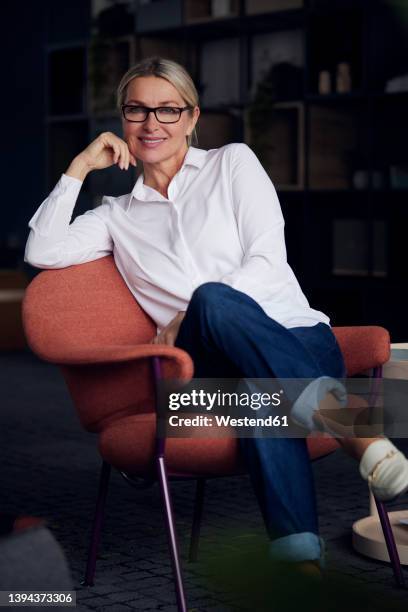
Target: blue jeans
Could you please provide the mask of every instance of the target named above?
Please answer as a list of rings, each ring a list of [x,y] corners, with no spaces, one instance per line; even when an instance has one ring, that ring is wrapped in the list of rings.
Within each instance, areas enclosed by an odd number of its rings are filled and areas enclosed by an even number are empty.
[[[195,378],[317,378],[321,376],[343,377],[345,369],[343,359],[334,335],[328,325],[319,323],[311,327],[286,328],[268,316],[262,308],[249,296],[222,283],[209,282],[202,285],[194,291],[174,345],[190,353],[195,366]],[[322,561],[323,543],[319,535],[317,510],[312,469],[305,438],[239,438],[240,450],[246,462],[252,483],[271,541],[271,555],[277,558],[295,561],[316,559]]]

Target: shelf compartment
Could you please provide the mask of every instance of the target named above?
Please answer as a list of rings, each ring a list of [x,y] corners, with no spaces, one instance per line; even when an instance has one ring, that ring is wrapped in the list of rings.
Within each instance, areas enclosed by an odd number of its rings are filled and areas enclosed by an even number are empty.
[[[363,31],[363,14],[361,8],[356,7],[355,9],[333,10],[329,12],[317,13],[311,13],[309,36],[309,58],[307,91],[312,94],[322,93],[319,84],[322,71],[328,72],[329,88],[325,93],[331,94],[360,91],[363,85],[363,42],[364,38]],[[337,83],[337,75],[340,64],[345,64],[349,75],[349,82],[346,89],[346,79],[341,77]]]
[[[201,98],[201,102],[205,107],[226,104],[238,104],[240,100],[240,81],[239,58],[239,38],[229,38],[229,39],[210,41],[202,45],[201,54],[200,80]],[[218,67],[214,71],[214,65]]]
[[[317,190],[322,189],[349,189],[352,184],[353,171],[360,165],[356,160],[356,152],[359,148],[359,130],[364,128],[356,125],[356,110],[349,107],[316,106],[310,106],[309,125],[310,136],[309,143],[309,163],[308,170],[309,188]]]
[[[295,29],[275,31],[263,34],[258,34],[252,37],[251,98],[254,99],[258,86],[264,83],[266,79],[273,84],[276,91],[276,97],[284,98],[285,100],[299,98],[303,92],[304,43],[304,37],[301,29]]]
[[[233,17],[238,17],[239,13],[239,0],[185,0],[185,6],[184,19],[186,25],[210,22]]]
[[[142,33],[163,30],[174,28],[181,27],[183,22],[183,0],[159,0],[147,4],[139,5],[136,15],[136,33]]]
[[[304,188],[305,171],[304,162],[304,105],[299,102],[274,104],[263,123],[262,130],[254,129],[251,125],[247,113],[245,139],[257,155],[269,176],[278,190],[299,190]]]
[[[202,112],[197,126],[198,136],[198,147],[206,150],[220,147],[233,142],[239,141],[239,118],[227,112]]]

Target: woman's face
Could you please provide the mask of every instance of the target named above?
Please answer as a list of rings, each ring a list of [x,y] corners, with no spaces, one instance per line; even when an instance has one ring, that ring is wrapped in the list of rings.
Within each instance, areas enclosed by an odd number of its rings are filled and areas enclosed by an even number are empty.
[[[137,158],[148,163],[159,163],[174,156],[178,156],[186,151],[186,136],[191,134],[199,115],[199,108],[195,107],[192,117],[189,111],[183,111],[177,123],[167,124],[158,122],[154,114],[150,112],[145,122],[130,122],[123,119],[123,129],[124,137],[132,154]],[[170,106],[182,108],[187,105],[175,87],[164,78],[153,76],[135,78],[128,84],[125,104],[139,105],[154,108],[162,106]],[[158,142],[148,142],[153,140]]]

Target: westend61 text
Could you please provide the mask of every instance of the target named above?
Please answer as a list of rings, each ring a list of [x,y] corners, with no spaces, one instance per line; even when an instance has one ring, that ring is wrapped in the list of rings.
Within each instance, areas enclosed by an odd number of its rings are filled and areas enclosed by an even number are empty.
[[[217,415],[213,417],[198,415],[194,417],[181,417],[177,415],[173,415],[169,417],[169,425],[173,427],[211,427],[215,425],[219,427],[288,427],[288,418],[286,415],[278,416],[270,416],[263,418],[244,417],[238,418],[222,415]]]

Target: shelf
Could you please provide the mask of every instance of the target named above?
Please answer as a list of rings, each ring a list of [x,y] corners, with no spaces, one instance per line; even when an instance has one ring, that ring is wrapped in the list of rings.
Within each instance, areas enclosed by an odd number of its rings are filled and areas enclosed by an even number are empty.
[[[404,100],[408,99],[408,89],[407,91],[393,92],[374,92],[370,94],[367,95],[371,96],[374,100],[380,100],[397,101]]]
[[[331,102],[349,102],[366,99],[368,98],[368,94],[364,93],[360,91],[344,93],[318,94],[306,94],[304,99],[310,102],[322,103]]]
[[[245,5],[245,15],[256,15],[263,14],[261,15],[278,13],[285,11],[303,8],[304,5],[303,0],[246,0]]]
[[[220,38],[227,38],[233,36],[248,36],[260,33],[303,27],[305,19],[305,13],[304,9],[295,9],[276,13],[270,13],[259,15],[248,15],[242,18],[238,17],[213,18],[203,21],[165,28],[153,28],[144,30],[141,34],[147,37],[163,37],[181,40],[190,40],[195,41],[210,40]]]

